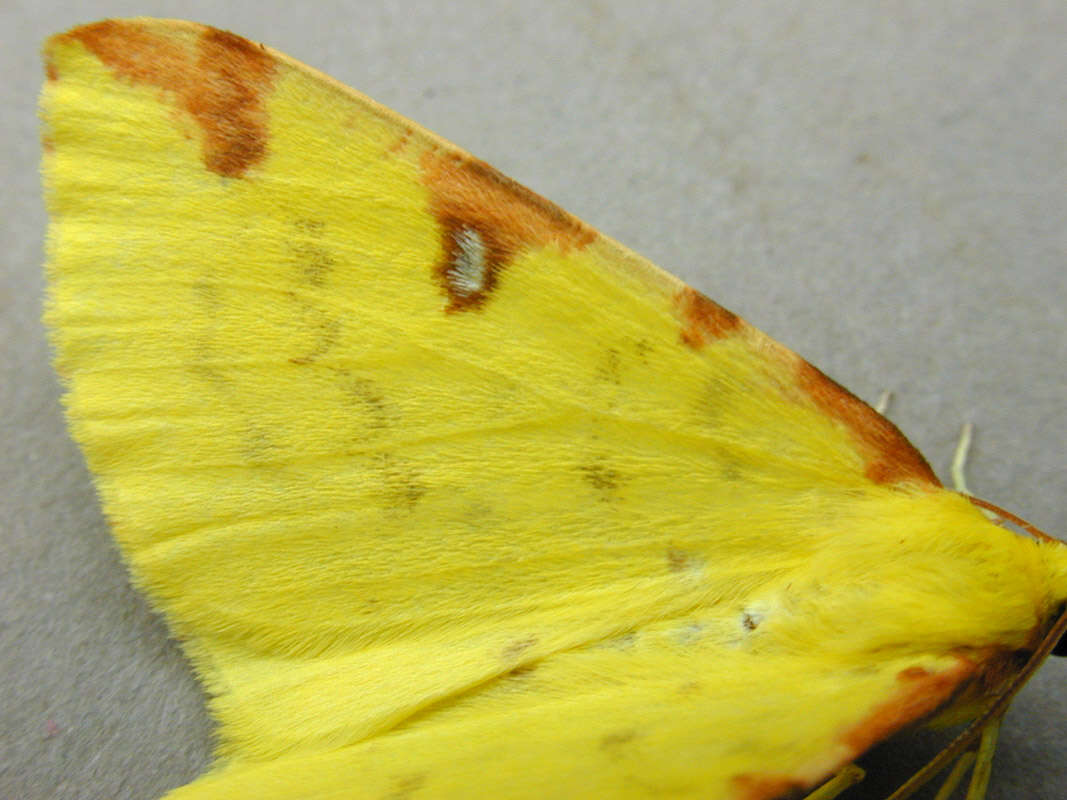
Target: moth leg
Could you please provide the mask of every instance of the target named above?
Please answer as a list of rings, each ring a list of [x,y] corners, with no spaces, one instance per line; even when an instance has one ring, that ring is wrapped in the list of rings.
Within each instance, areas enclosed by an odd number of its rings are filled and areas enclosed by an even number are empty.
[[[955,490],[961,494],[970,496],[971,492],[967,488],[965,476],[965,468],[973,435],[973,424],[965,423],[962,428],[961,432],[952,461],[951,474]]]
[[[966,484],[965,469],[973,436],[973,424],[965,423],[962,427],[960,437],[952,460],[951,473],[953,484],[956,491],[970,498],[972,494]],[[997,515],[983,508],[982,513],[991,520],[998,520]]]
[[[973,750],[968,750],[959,757],[950,773],[933,800],[949,800],[963,778],[974,762],[976,755]]]
[[[884,416],[889,407],[892,397],[892,393],[888,390],[884,390],[875,403],[873,407],[875,411]]]
[[[854,764],[847,764],[834,777],[806,796],[803,800],[832,800],[837,797],[847,789],[863,780],[865,773],[863,769]]]
[[[967,794],[965,800],[984,800],[991,772],[993,756],[1002,718],[998,716],[989,723],[982,731],[978,746],[975,764]]]

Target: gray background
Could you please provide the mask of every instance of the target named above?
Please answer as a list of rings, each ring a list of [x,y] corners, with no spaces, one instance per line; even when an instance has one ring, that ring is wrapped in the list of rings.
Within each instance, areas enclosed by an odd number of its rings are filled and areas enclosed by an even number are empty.
[[[681,3],[560,1],[535,3],[19,2],[0,2],[0,81],[4,169],[0,204],[3,280],[0,286],[2,445],[0,471],[0,798],[151,798],[196,776],[208,760],[211,730],[198,688],[164,627],[127,583],[79,454],[66,434],[40,322],[42,210],[38,186],[35,102],[41,76],[36,50],[46,34],[106,16],[148,14],[197,19],[261,40],[346,82],[451,139],[687,280],[794,348],[866,399],[894,390],[893,417],[944,476],[961,421],[979,426],[970,480],[982,497],[1020,512],[1053,534],[1067,534],[1064,410],[1067,223],[1067,7],[1062,1]],[[1067,760],[1067,664],[1050,663],[1024,692],[1007,718],[990,798],[1061,798]],[[916,766],[931,743],[911,737],[877,753],[867,764],[888,777],[855,795],[874,798]]]

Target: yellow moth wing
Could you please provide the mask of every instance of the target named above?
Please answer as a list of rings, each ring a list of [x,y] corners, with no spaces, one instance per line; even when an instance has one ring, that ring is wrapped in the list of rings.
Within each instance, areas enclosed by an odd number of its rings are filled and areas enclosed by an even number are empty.
[[[692,289],[451,145],[299,63],[234,35],[188,23],[133,19],[86,26],[49,40],[44,108],[50,213],[48,313],[71,421],[131,570],[178,634],[212,694],[224,763],[177,796],[356,791],[365,796],[464,796],[474,781],[502,796],[566,795],[769,797],[815,782],[883,736],[933,711],[1004,651],[1024,647],[1064,593],[1062,557],[988,524],[963,499],[941,490],[927,464],[894,427],[804,361]],[[920,697],[902,714],[886,710],[900,695]],[[977,541],[983,551],[962,563],[953,556]]]

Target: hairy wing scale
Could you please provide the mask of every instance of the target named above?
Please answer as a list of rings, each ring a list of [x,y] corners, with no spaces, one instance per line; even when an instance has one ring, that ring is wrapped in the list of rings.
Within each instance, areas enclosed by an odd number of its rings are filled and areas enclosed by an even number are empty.
[[[819,585],[812,563],[841,532],[855,533],[854,553],[876,547],[886,520],[909,516],[902,503],[929,503],[914,539],[973,511],[938,492],[930,469],[890,425],[871,440],[856,422],[870,410],[745,323],[439,139],[285,58],[209,28],[143,21],[76,31],[51,41],[44,106],[48,131],[52,327],[71,420],[135,578],[165,614],[210,690],[227,765],[174,796],[224,796],[242,785],[334,794],[357,782],[366,796],[446,795],[476,780],[500,796],[535,796],[565,775],[576,791],[638,797],[666,793],[758,799],[813,781],[871,743],[848,733],[902,690],[944,701],[975,665],[934,646],[863,663],[872,643],[860,636],[839,651],[803,658],[804,635],[762,624],[793,585]],[[162,61],[205,72],[205,89],[158,66]],[[457,288],[449,258],[470,258],[474,241],[478,260]],[[235,107],[242,109],[224,129],[211,109]],[[855,571],[869,579],[877,557]]]

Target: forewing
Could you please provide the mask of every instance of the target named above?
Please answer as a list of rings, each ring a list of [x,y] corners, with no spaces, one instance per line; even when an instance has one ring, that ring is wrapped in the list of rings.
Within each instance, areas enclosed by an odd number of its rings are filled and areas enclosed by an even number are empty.
[[[799,358],[721,307],[455,147],[302,65],[234,35],[189,23],[132,19],[85,26],[49,40],[43,99],[50,232],[48,316],[70,419],[134,578],[168,619],[207,685],[230,769],[273,759],[321,759],[353,782],[395,780],[376,758],[400,771],[409,743],[429,764],[467,760],[453,781],[491,769],[478,759],[501,759],[506,776],[543,783],[633,750],[646,754],[607,780],[641,786],[721,786],[725,796],[764,797],[707,772],[707,752],[721,752],[733,776],[755,772],[756,761],[725,756],[757,746],[733,737],[707,751],[716,729],[754,719],[741,705],[708,706],[707,658],[726,665],[739,697],[772,678],[773,662],[733,667],[722,651],[699,658],[648,650],[643,674],[618,677],[614,643],[751,590],[781,568],[781,540],[764,532],[799,529],[803,521],[779,499],[806,492],[805,519],[834,514],[844,495],[894,487],[923,492],[938,485],[928,466],[892,425]],[[893,692],[901,664],[880,666],[830,726],[838,736]],[[662,697],[691,691],[690,720],[655,715]],[[769,694],[763,723],[801,712]],[[955,676],[952,659],[929,667]],[[708,562],[729,565],[708,579]],[[808,764],[802,747],[789,764]]]

